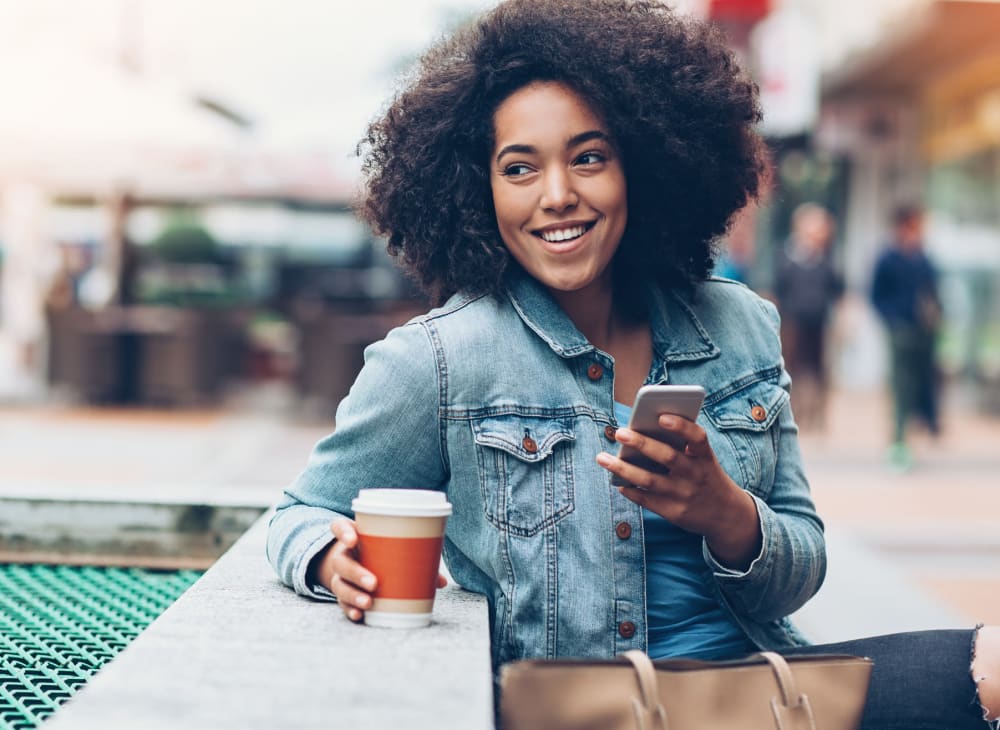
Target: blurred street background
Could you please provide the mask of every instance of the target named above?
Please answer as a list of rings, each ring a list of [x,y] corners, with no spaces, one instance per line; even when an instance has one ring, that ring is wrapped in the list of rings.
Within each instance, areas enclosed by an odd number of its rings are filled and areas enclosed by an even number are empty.
[[[360,368],[362,348],[427,305],[386,256],[384,245],[350,214],[361,171],[354,147],[417,55],[432,39],[494,3],[483,0],[370,0],[364,3],[293,0],[278,2],[111,0],[0,0],[0,496],[154,498],[167,493],[205,500],[222,494],[268,506],[303,463],[313,442],[332,427],[333,410]],[[720,270],[783,306],[797,210],[809,203],[826,214],[823,257],[836,278],[822,322],[820,406],[803,425],[803,446],[817,501],[831,531],[831,585],[862,563],[882,571],[870,588],[905,586],[907,600],[887,612],[891,625],[1000,619],[1000,21],[1000,2],[961,0],[688,0],[675,7],[719,24],[760,86],[770,163],[766,194],[739,216],[725,244]],[[870,296],[876,262],[893,235],[893,212],[903,204],[923,210],[922,245],[937,272],[935,386],[940,405],[937,437],[911,423],[905,460],[894,454],[889,343]],[[840,612],[867,595],[837,592]]]

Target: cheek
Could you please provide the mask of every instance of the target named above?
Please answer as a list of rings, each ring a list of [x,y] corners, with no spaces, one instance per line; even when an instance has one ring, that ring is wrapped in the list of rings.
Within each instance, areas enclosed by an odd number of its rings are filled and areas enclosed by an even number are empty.
[[[492,188],[492,197],[495,216],[501,227],[510,216],[511,201],[509,193],[499,186],[493,183]]]
[[[495,217],[499,219],[501,210],[503,205],[502,196],[495,181],[491,178],[491,194]]]
[[[615,216],[623,221],[627,213],[627,190],[624,175],[620,172],[615,175],[611,175],[601,180],[599,185],[595,186],[590,192],[591,198],[595,205],[606,214]]]
[[[494,186],[493,196],[494,213],[500,232],[516,232],[530,217],[531,211],[530,202],[526,200],[524,195],[514,190],[506,190]]]

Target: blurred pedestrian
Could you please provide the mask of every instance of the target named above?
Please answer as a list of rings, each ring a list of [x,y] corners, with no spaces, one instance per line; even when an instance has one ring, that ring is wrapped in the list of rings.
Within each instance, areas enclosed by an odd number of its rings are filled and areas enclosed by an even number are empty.
[[[787,368],[793,379],[793,409],[802,428],[824,426],[828,384],[825,345],[832,306],[844,292],[843,278],[832,261],[831,246],[835,225],[832,215],[823,206],[813,203],[804,203],[795,210],[792,217],[792,230],[785,248],[779,255],[775,280],[775,292],[782,317],[782,338]]]
[[[880,256],[875,267],[872,288],[872,302],[886,325],[891,361],[891,390],[894,402],[894,433],[889,455],[891,463],[899,469],[910,468],[912,457],[905,440],[907,423],[914,416],[921,417],[932,435],[937,435],[940,427],[938,409],[935,345],[942,314],[937,288],[937,270],[924,252],[923,229],[924,218],[923,209],[908,204],[895,210],[893,237],[885,251]]]

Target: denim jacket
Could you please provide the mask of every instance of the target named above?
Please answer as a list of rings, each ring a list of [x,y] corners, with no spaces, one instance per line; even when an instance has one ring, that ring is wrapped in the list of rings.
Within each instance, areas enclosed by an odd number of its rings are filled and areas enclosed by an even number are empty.
[[[524,275],[512,278],[506,297],[454,295],[444,306],[412,320],[366,350],[364,367],[336,414],[336,431],[317,444],[304,470],[287,490],[269,527],[268,557],[281,579],[302,595],[333,600],[324,587],[306,584],[307,564],[332,538],[328,523],[338,514],[353,517],[351,501],[361,487],[431,488],[445,491],[455,509],[446,530],[444,557],[453,578],[464,588],[484,594],[489,602],[494,665],[525,657],[608,656],[646,647],[645,564],[641,509],[610,485],[610,474],[594,461],[598,452],[612,448],[614,359],[588,342],[539,283]],[[708,393],[699,419],[724,470],[756,500],[763,537],[761,552],[744,572],[719,565],[703,541],[704,579],[755,645],[772,650],[806,643],[786,618],[820,588],[826,567],[823,525],[816,513],[803,470],[789,399],[790,378],[782,367],[776,309],[738,283],[713,278],[700,285],[692,299],[651,288],[647,292],[654,356],[647,383],[701,384]]]

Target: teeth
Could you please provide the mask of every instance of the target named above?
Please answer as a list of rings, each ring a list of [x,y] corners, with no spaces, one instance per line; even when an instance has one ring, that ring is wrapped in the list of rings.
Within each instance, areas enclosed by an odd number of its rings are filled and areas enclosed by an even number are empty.
[[[544,231],[540,234],[543,239],[548,242],[559,242],[569,240],[581,236],[586,230],[586,226],[578,226],[570,228]]]

